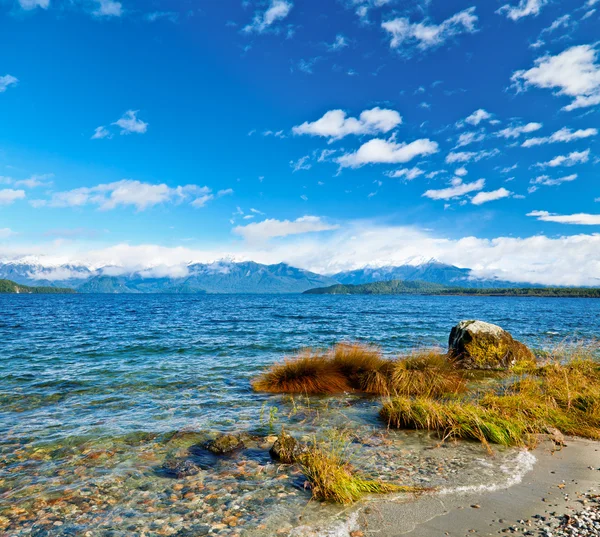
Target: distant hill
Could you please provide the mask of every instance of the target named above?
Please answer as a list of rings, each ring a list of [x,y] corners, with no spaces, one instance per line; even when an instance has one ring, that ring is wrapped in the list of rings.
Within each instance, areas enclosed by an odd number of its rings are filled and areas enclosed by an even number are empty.
[[[68,294],[75,293],[75,290],[66,288],[46,287],[33,287],[20,285],[13,281],[4,279],[0,279],[0,293],[5,294],[43,294],[47,293],[52,294]]]
[[[43,285],[51,287],[72,287],[81,293],[179,293],[192,294],[215,293],[300,293],[311,288],[327,286],[337,283],[335,279],[284,264],[264,265],[253,262],[244,262],[238,263],[223,261],[210,264],[190,264],[185,268],[188,275],[173,277],[156,277],[149,271],[126,273],[117,276],[113,275],[123,271],[118,267],[105,267],[95,270],[76,265],[63,265],[56,267],[49,267],[33,263],[0,263],[0,278],[10,275],[10,279],[21,285]]]
[[[407,281],[417,281],[441,284],[447,286],[473,288],[490,288],[529,287],[531,284],[517,284],[505,281],[492,279],[481,279],[473,278],[470,269],[458,267],[442,263],[436,260],[428,260],[415,264],[396,266],[387,266],[375,268],[367,267],[361,269],[334,274],[333,278],[342,284],[357,285],[382,281],[402,280]]]
[[[391,281],[379,282],[357,285],[344,285],[340,284],[327,287],[308,290],[303,294],[338,294],[347,295],[352,294],[369,295],[376,294],[380,295],[391,294],[429,294],[438,293],[447,289],[443,285],[428,282],[418,281],[409,281],[393,280]]]
[[[450,296],[495,296],[518,297],[547,297],[580,298],[600,298],[600,288],[472,288],[451,287],[420,281],[407,281],[393,280],[389,281],[357,285],[336,285],[324,288],[318,288],[306,291],[305,294],[362,295],[389,295],[412,294]]]

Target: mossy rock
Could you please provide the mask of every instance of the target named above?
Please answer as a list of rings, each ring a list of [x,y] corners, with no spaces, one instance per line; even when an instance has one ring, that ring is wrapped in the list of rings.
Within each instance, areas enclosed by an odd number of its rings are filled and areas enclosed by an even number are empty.
[[[452,329],[449,340],[449,356],[456,362],[459,367],[466,369],[506,370],[519,364],[535,364],[535,357],[531,350],[522,343],[514,339],[509,332],[496,325],[476,320],[469,320],[461,322]]]
[[[282,431],[282,432],[271,448],[269,452],[272,458],[285,464],[291,464],[298,461],[301,456],[307,451],[307,446],[299,442],[292,436]]]
[[[214,454],[221,455],[227,454],[236,451],[245,447],[244,443],[240,436],[228,434],[221,434],[216,438],[205,443],[203,447]]]

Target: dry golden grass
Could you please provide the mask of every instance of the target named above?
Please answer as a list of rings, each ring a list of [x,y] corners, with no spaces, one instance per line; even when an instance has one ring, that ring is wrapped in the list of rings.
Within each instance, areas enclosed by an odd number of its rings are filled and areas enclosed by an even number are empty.
[[[378,348],[356,343],[343,343],[336,346],[327,353],[303,352],[297,357],[274,365],[253,382],[253,386],[256,391],[279,393],[332,394],[352,391],[376,395],[415,395],[435,396],[460,393],[465,390],[466,384],[465,378],[443,354],[425,350],[399,360],[384,358]]]
[[[307,351],[296,357],[274,365],[251,384],[256,391],[276,393],[329,394],[344,393],[352,390],[346,377],[333,365],[329,357]]]
[[[390,379],[391,390],[394,395],[405,396],[439,397],[445,395],[462,393],[466,391],[467,383],[464,376],[446,356],[432,351],[424,351],[411,356],[394,364]]]

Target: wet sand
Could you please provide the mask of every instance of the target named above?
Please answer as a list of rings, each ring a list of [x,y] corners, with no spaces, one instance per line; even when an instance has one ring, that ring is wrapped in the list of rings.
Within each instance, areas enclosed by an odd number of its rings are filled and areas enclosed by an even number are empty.
[[[539,516],[550,518],[579,511],[584,507],[583,495],[590,493],[600,493],[600,442],[568,438],[566,447],[559,451],[553,451],[553,445],[545,443],[537,448],[533,453],[537,460],[532,470],[523,477],[522,481],[506,489],[492,491],[427,495],[416,500],[396,499],[375,502],[363,509],[359,519],[360,529],[354,533],[382,537],[395,537],[399,535],[408,535],[412,537],[478,536],[521,535],[528,531],[535,535],[544,530],[546,524]]]

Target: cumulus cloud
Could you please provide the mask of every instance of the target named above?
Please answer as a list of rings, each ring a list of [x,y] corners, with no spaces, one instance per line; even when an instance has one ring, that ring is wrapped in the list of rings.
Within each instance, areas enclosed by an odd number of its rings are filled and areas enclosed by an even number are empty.
[[[103,126],[98,126],[95,130],[94,134],[92,135],[91,139],[97,139],[112,138],[112,134],[110,132],[107,128]]]
[[[512,81],[518,91],[522,91],[531,86],[548,89],[557,89],[557,94],[573,98],[571,103],[562,109],[568,111],[600,104],[600,66],[597,62],[598,52],[593,45],[581,45],[572,47],[554,56],[547,55],[535,60],[535,66],[528,70],[516,71],[512,76]]]
[[[588,162],[589,158],[590,150],[588,149],[581,152],[573,152],[567,155],[560,155],[549,161],[541,163],[537,163],[536,166],[541,167],[553,167],[564,166],[569,167]]]
[[[0,93],[2,93],[6,91],[8,87],[15,85],[18,83],[18,79],[10,74],[6,74],[8,75],[0,76]]]
[[[541,221],[565,224],[578,225],[600,225],[600,214],[592,214],[582,213],[567,215],[563,215],[552,213],[545,211],[532,211],[526,216],[534,217]]]
[[[245,226],[238,226],[233,229],[234,233],[241,236],[248,241],[265,241],[274,238],[279,238],[294,235],[327,231],[332,231],[340,227],[326,222],[320,217],[316,216],[304,216],[292,221],[286,220],[267,219],[263,221],[249,224]]]
[[[527,139],[522,143],[522,147],[530,147],[553,143],[568,142],[591,137],[598,135],[598,130],[595,128],[580,129],[575,131],[565,127],[555,132],[550,137],[538,137]]]
[[[32,10],[38,7],[43,9],[47,9],[50,4],[50,0],[19,0],[19,4],[23,10]]]
[[[473,126],[477,126],[484,121],[486,121],[492,118],[492,115],[484,109],[478,109],[466,118],[461,122],[459,122],[458,126],[464,126],[464,123],[466,123]]]
[[[387,176],[391,178],[403,178],[410,181],[417,178],[425,173],[424,171],[417,167],[407,168],[393,171],[388,173]]]
[[[32,200],[33,207],[80,207],[93,204],[102,210],[110,210],[120,206],[134,206],[137,210],[141,211],[153,206],[169,202],[182,202],[190,199],[192,206],[203,207],[212,197],[210,188],[193,185],[179,186],[172,188],[165,184],[157,184],[145,183],[135,180],[126,179],[116,182],[89,187],[82,187],[67,191],[53,193],[49,200]]]
[[[415,47],[421,50],[425,50],[439,46],[453,37],[467,33],[473,33],[477,31],[476,25],[478,18],[475,14],[475,7],[471,7],[452,16],[438,25],[424,21],[412,24],[408,18],[402,17],[383,22],[381,26],[391,35],[390,47],[394,49],[410,49]]]
[[[20,199],[24,199],[26,196],[24,190],[8,189],[0,190],[0,205],[9,205]]]
[[[541,10],[548,2],[548,0],[520,0],[518,5],[514,6],[507,4],[498,9],[497,13],[504,14],[513,21],[516,21],[524,17],[531,16],[537,16]]]
[[[121,130],[120,134],[125,135],[133,133],[142,134],[147,132],[148,125],[149,124],[137,118],[137,113],[140,111],[128,110],[119,120],[113,123],[113,125],[119,126]]]
[[[506,128],[501,130],[496,133],[497,136],[509,139],[510,138],[514,139],[519,137],[524,134],[534,132],[542,128],[543,124],[535,122],[531,122],[524,125],[514,126]]]
[[[335,160],[342,168],[346,167],[357,168],[367,164],[380,163],[392,164],[405,163],[419,156],[427,156],[438,152],[439,148],[438,144],[428,139],[419,139],[409,143],[397,143],[392,140],[373,139],[362,145],[356,152],[345,154]]]
[[[302,170],[307,170],[311,169],[312,165],[309,161],[311,156],[307,155],[302,157],[295,161],[290,161],[290,165],[292,168],[292,172],[295,173]]]
[[[330,138],[330,141],[338,140],[348,135],[356,135],[386,133],[390,131],[402,123],[402,119],[399,113],[393,110],[377,108],[363,111],[358,118],[348,117],[343,110],[331,110],[324,114],[321,118],[314,122],[306,122],[298,126],[293,127],[293,133],[297,135],[309,135]]]
[[[268,30],[273,24],[286,18],[293,7],[293,3],[286,0],[271,0],[269,7],[263,12],[257,12],[254,17],[252,22],[243,28],[245,33],[256,33],[261,34]]]
[[[427,190],[422,196],[435,200],[449,200],[462,197],[469,193],[482,190],[485,186],[485,179],[480,179],[470,183],[465,183],[459,178],[454,178],[451,183],[450,187],[442,189],[435,189]]]
[[[273,242],[253,243],[242,241],[213,250],[207,250],[144,244],[137,245],[119,244],[99,249],[81,249],[75,252],[65,246],[58,248],[54,241],[33,248],[16,244],[4,245],[0,251],[3,258],[16,258],[31,254],[44,255],[39,261],[46,264],[69,263],[83,263],[91,267],[115,266],[122,267],[121,271],[150,269],[154,267],[187,267],[190,262],[213,262],[224,259],[239,261],[251,260],[268,264],[285,262],[295,266],[320,273],[332,273],[369,266],[401,265],[416,257],[435,258],[441,262],[472,269],[471,276],[479,278],[495,278],[516,282],[527,282],[545,285],[562,285],[571,286],[600,284],[600,233],[552,237],[541,235],[514,237],[481,238],[474,236],[467,236],[457,239],[411,226],[392,226],[370,221],[350,221],[327,233],[309,233],[290,236]]]
[[[510,197],[513,193],[508,190],[504,188],[500,188],[493,191],[484,192],[480,192],[472,198],[471,203],[475,205],[480,205],[492,201],[498,200],[504,198]]]

